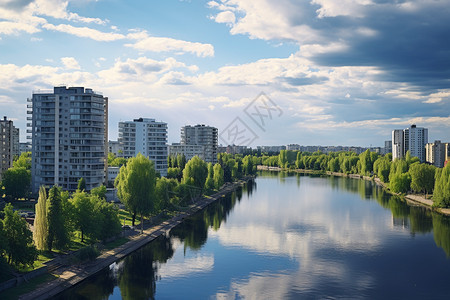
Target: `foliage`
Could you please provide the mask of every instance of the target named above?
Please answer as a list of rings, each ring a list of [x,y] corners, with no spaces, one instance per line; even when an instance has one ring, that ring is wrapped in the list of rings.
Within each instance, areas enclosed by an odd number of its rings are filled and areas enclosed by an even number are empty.
[[[94,231],[99,239],[104,240],[111,237],[118,235],[122,230],[118,212],[118,208],[113,203],[109,203],[104,199],[99,198],[95,195],[91,195],[91,199],[95,205],[95,211],[94,218],[97,222],[98,230]]]
[[[86,192],[77,190],[77,192],[73,194],[72,199],[70,200],[73,206],[73,219],[75,226],[75,228],[81,232],[81,242],[84,242],[85,235],[95,238],[97,233],[99,229],[98,223],[101,223],[97,219],[95,208],[95,204],[92,198]],[[94,196],[97,200],[99,198]]]
[[[24,168],[27,170],[31,170],[31,152],[23,152],[17,159],[13,161],[13,168]]]
[[[176,180],[180,181],[182,177],[182,172],[181,168],[177,167],[169,167],[168,170],[167,178],[178,179]]]
[[[47,248],[51,251],[54,246],[57,249],[64,249],[68,245],[69,241],[69,233],[65,225],[63,206],[60,188],[54,186],[50,189],[47,201],[47,207],[48,229],[48,236],[47,240],[48,244]]]
[[[436,170],[435,177],[435,183],[433,195],[433,205],[437,207],[446,208],[450,208],[450,164],[447,164],[444,168]]]
[[[77,251],[76,255],[79,260],[82,261],[91,261],[93,260],[100,255],[100,251],[95,247],[91,245],[83,248],[78,251]]]
[[[208,163],[207,166],[208,170],[208,174],[205,183],[205,189],[208,191],[212,191],[214,188],[214,178],[213,180],[214,174],[213,167],[212,163]]]
[[[2,173],[2,184],[4,188],[4,192],[9,199],[15,199],[27,197],[30,188],[31,178],[30,171],[23,167],[17,168],[11,168]]]
[[[86,189],[86,180],[82,177],[81,177],[78,182],[77,191],[85,191]]]
[[[121,167],[122,165],[126,165],[127,161],[127,159],[122,157],[116,157],[116,155],[110,152],[108,154],[108,166],[117,167]]]
[[[34,226],[33,239],[37,249],[40,250],[47,250],[48,242],[48,230],[47,207],[47,198],[45,186],[41,186],[39,190],[39,196],[38,201],[35,207],[35,215]]]
[[[133,215],[133,219],[132,222],[134,227],[136,215],[138,213],[145,215],[150,213],[155,209],[156,196],[155,198],[156,173],[153,162],[141,154],[139,153],[136,157],[130,158],[126,166],[122,166],[115,182],[119,199]]]
[[[218,163],[214,165],[213,170],[214,173],[213,178],[214,182],[214,186],[216,189],[220,189],[222,186],[224,182],[224,172],[221,165]]]
[[[202,191],[205,185],[206,177],[207,179],[208,171],[207,164],[201,159],[197,156],[194,156],[186,165],[184,171],[183,169],[183,174],[182,183],[197,187],[198,189]]]
[[[391,166],[391,158],[387,155],[383,157],[379,157],[374,163],[373,168],[375,174],[379,177],[381,181],[386,183],[389,181],[389,177]]]
[[[106,199],[106,194],[107,190],[105,186],[103,185],[100,186],[95,188],[94,188],[90,191],[91,195],[94,195],[101,199],[107,200]]]
[[[169,207],[171,203],[171,199],[174,198],[175,192],[175,190],[178,184],[177,180],[173,179],[170,179],[162,177],[163,178],[158,178],[156,182],[155,192],[157,201],[156,200],[155,211],[161,211],[165,209],[170,208]]]
[[[278,157],[278,166],[282,168],[287,168],[288,166],[288,162],[286,150],[281,150]]]
[[[409,171],[410,176],[411,174],[411,188],[414,192],[419,193],[423,192],[427,194],[433,192],[434,184],[434,180],[436,168],[435,166],[424,164],[415,163],[410,166]]]
[[[28,229],[28,225],[24,219],[19,216],[18,211],[14,212],[11,204],[7,204],[4,209],[4,213],[5,215],[3,223],[3,230],[7,243],[6,253],[8,257],[8,263],[12,264],[16,266],[23,265],[32,265],[37,258],[38,254],[37,250],[33,243],[32,232]]]

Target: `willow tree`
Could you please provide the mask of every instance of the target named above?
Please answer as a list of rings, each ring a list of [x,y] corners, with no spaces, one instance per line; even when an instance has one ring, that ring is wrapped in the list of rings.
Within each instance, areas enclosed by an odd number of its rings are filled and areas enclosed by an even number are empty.
[[[214,181],[214,185],[216,189],[220,189],[222,186],[224,182],[224,171],[219,163],[218,163],[214,165],[213,170],[214,174],[213,177]]]
[[[65,225],[65,219],[60,189],[56,186],[54,186],[50,189],[47,201],[47,208],[48,230],[48,236],[47,240],[48,250],[52,250],[53,246],[58,249],[62,249],[66,247],[70,240],[68,231]]]
[[[39,195],[38,202],[35,208],[36,213],[35,217],[34,226],[33,239],[38,250],[47,250],[48,230],[47,207],[47,198],[45,186],[41,186],[39,190]]]
[[[115,184],[117,190],[117,194],[119,198],[132,215],[132,225],[134,226],[137,213],[141,215],[141,224],[143,224],[143,216],[151,213],[155,210],[156,195],[155,197],[156,173],[154,163],[140,153],[136,157],[129,159],[129,160],[126,166],[122,166],[116,179]],[[141,225],[141,231],[143,231],[143,227]]]

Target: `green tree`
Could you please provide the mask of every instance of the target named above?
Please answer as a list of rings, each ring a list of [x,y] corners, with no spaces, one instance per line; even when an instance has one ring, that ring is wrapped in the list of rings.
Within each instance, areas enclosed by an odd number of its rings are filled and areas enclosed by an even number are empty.
[[[103,185],[100,186],[95,188],[94,188],[90,191],[91,195],[97,196],[98,198],[106,200],[106,194],[107,190],[105,186]]]
[[[374,163],[374,171],[380,179],[381,181],[386,183],[389,181],[389,177],[391,166],[391,158],[387,156],[385,156],[377,159]]]
[[[48,231],[48,236],[47,240],[48,244],[47,248],[51,251],[54,247],[57,249],[64,249],[68,245],[69,241],[69,234],[65,224],[63,207],[60,189],[56,186],[53,186],[50,190],[48,195],[47,204]]]
[[[78,182],[77,190],[80,191],[85,191],[86,189],[86,182],[84,178],[82,177],[81,177]]]
[[[97,218],[97,215],[95,209],[95,204],[92,200],[90,195],[83,191],[78,191],[72,195],[72,199],[70,200],[73,206],[73,216],[74,220],[75,228],[81,232],[81,242],[83,242],[86,235],[92,238],[96,237],[96,234],[99,227],[98,224],[101,223]],[[97,199],[99,197],[93,196]]]
[[[433,195],[433,205],[437,207],[446,208],[450,208],[450,164],[447,164],[444,168],[440,168],[436,169],[435,178],[435,183]]]
[[[20,217],[18,213],[13,211],[13,208],[11,204],[7,204],[4,209],[5,216],[3,221],[4,233],[8,247],[6,252],[8,257],[8,262],[16,266],[21,265],[32,265],[37,258],[38,253],[36,248],[33,243],[32,232],[28,228],[26,221]]]
[[[427,194],[432,192],[434,187],[435,181],[435,173],[436,167],[431,165],[415,163],[410,166],[409,171],[410,176],[411,174],[411,188],[414,192],[419,193],[423,192]]]
[[[23,152],[17,159],[13,161],[13,168],[24,168],[27,170],[31,170],[31,152]]]
[[[221,188],[224,183],[224,171],[219,163],[216,163],[213,168],[214,176],[213,174],[214,185],[217,190]]]
[[[184,154],[178,154],[176,159],[177,161],[176,165],[182,170],[184,170],[186,163],[186,158]]]
[[[162,177],[157,179],[155,189],[156,199],[155,211],[161,211],[165,209],[169,208],[172,199],[175,193],[175,190],[178,184],[177,180],[175,179],[170,179]]]
[[[129,159],[127,165],[121,167],[119,174],[116,179],[115,184],[118,196],[121,201],[132,214],[132,223],[134,227],[136,215],[141,213],[141,219],[143,222],[143,215],[148,214],[154,210],[156,199],[155,195],[156,173],[153,162],[141,154],[139,153],[136,157]]]
[[[249,175],[253,175],[254,173],[254,169],[252,157],[249,155],[248,155],[244,157],[242,161],[243,167],[242,165],[243,170],[243,174],[247,176]]]
[[[91,201],[93,201],[95,210],[94,217],[94,221],[98,220],[97,221],[98,229],[91,233],[95,233],[100,240],[105,240],[111,237],[118,235],[122,230],[117,207],[113,203],[109,203],[104,199],[99,198],[95,195],[91,195]]]
[[[197,187],[199,190],[203,191],[208,172],[207,164],[201,159],[197,156],[194,156],[186,165],[183,171],[182,183]]]
[[[39,190],[39,196],[38,201],[35,207],[35,215],[34,226],[33,239],[37,249],[40,250],[47,250],[48,242],[47,243],[48,237],[48,230],[47,207],[47,198],[45,186],[41,186]]]
[[[11,168],[2,173],[2,184],[4,188],[4,192],[9,199],[13,199],[24,198],[28,196],[31,180],[30,171],[23,167],[17,168]]]
[[[213,180],[214,174],[213,167],[212,163],[208,163],[207,166],[208,171],[207,176],[205,183],[205,189],[208,191],[212,191],[214,188],[214,178]]]
[[[117,157],[110,163],[112,164],[108,164],[111,166],[120,167],[127,164],[127,159],[123,157]]]
[[[180,181],[182,177],[182,172],[181,168],[175,167],[170,167],[172,168],[168,168],[168,172],[167,177],[168,178],[176,179]]]
[[[278,158],[278,164],[280,168],[287,168],[288,166],[288,161],[287,154],[286,150],[280,150],[280,152]]]

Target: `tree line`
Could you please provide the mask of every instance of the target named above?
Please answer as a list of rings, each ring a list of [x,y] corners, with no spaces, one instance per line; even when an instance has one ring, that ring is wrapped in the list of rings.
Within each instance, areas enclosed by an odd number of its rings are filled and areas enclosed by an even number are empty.
[[[359,174],[365,176],[376,176],[384,183],[395,193],[418,193],[427,195],[431,193],[434,206],[444,208],[450,207],[450,164],[443,168],[436,168],[435,166],[420,162],[417,157],[411,157],[409,150],[404,158],[392,161],[392,154],[383,155],[367,150],[359,155],[353,152],[336,152],[325,154],[319,151],[313,153],[287,150],[281,150],[279,154],[270,156],[264,155],[257,157],[257,163],[266,166],[278,167],[286,169],[303,169],[310,170],[336,172],[348,174]]]

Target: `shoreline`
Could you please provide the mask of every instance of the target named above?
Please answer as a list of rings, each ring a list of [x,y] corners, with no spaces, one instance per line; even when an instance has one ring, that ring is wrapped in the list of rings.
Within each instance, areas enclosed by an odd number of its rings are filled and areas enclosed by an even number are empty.
[[[34,291],[22,295],[17,299],[46,299],[57,295],[81,282],[91,276],[97,273],[106,267],[132,253],[183,222],[183,220],[200,211],[209,205],[235,190],[238,187],[243,185],[254,177],[247,177],[226,186],[216,193],[208,197],[204,196],[194,204],[186,211],[180,213],[168,220],[144,230],[143,234],[134,235],[129,237],[129,241],[118,247],[104,252],[93,261],[81,264],[58,268],[55,272],[49,272],[47,273],[57,275],[60,277],[37,287]]]
[[[258,165],[256,170],[275,171],[283,171],[300,173],[311,174],[321,174],[325,175],[334,176],[347,177],[357,179],[361,179],[374,182],[376,185],[380,186],[387,192],[394,195],[404,198],[408,205],[418,205],[426,208],[446,216],[450,216],[450,208],[439,208],[433,207],[433,201],[425,198],[420,195],[411,194],[401,195],[390,191],[388,187],[377,177],[374,178],[357,174],[348,174],[336,172],[325,171],[321,171],[302,169],[294,169],[290,170],[277,167],[271,167]]]

